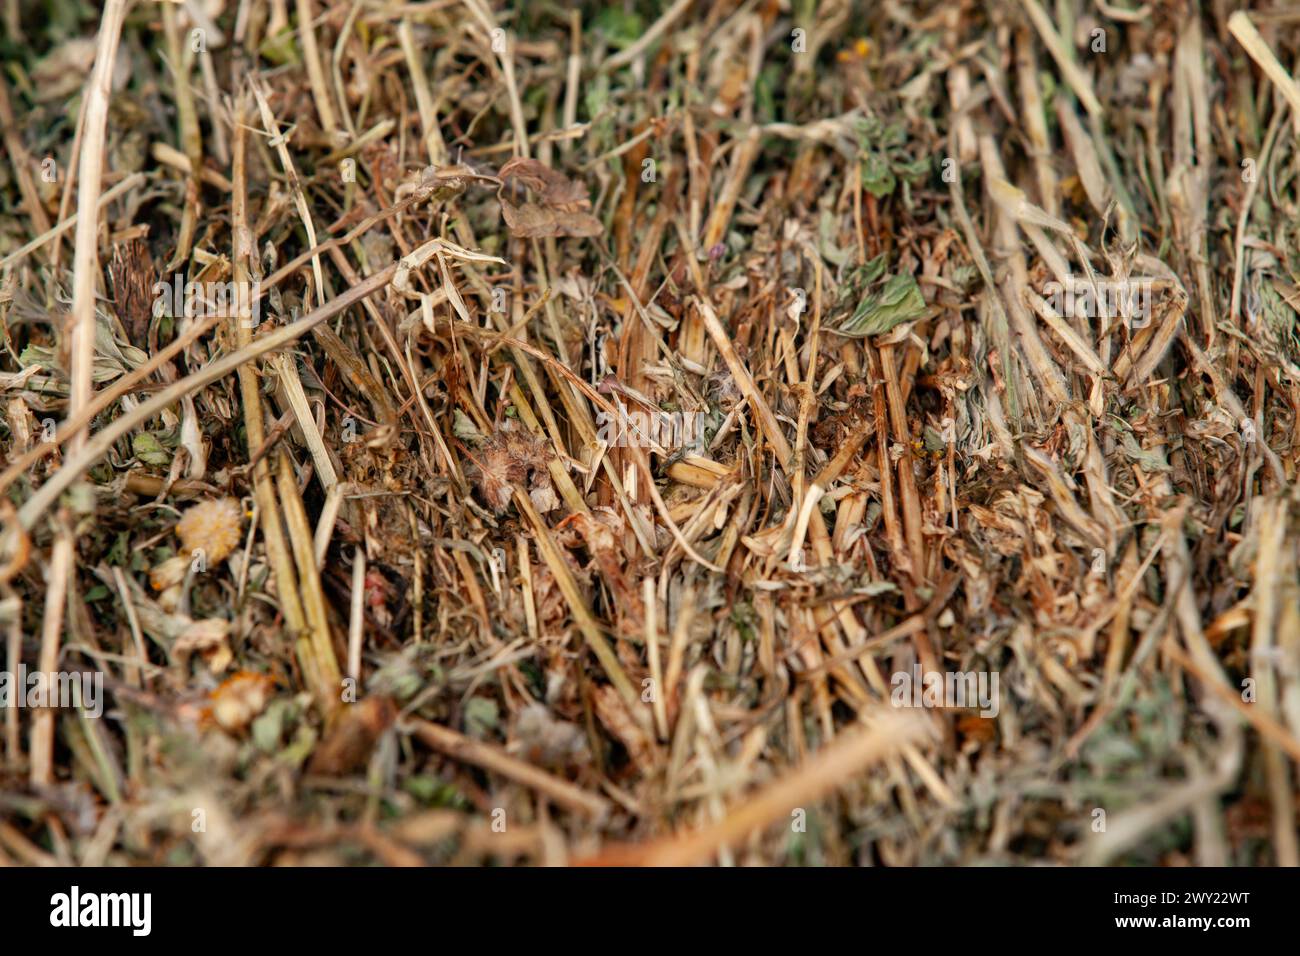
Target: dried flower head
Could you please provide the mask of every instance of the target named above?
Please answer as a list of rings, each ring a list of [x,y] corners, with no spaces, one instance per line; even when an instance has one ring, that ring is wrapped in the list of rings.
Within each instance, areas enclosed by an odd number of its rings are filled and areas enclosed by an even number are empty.
[[[200,712],[200,724],[214,723],[229,733],[241,733],[264,709],[274,694],[275,682],[273,678],[263,674],[241,671],[226,680],[210,693],[208,703]]]
[[[553,454],[544,440],[532,434],[512,420],[507,419],[494,434],[481,445],[477,454],[477,463],[467,471],[477,483],[487,503],[498,513],[504,512],[509,505],[514,485],[529,481],[529,494],[539,511],[546,512],[558,507],[558,499],[553,492],[548,466]]]
[[[209,565],[217,564],[225,559],[239,544],[243,514],[239,502],[232,497],[205,501],[189,509],[182,517],[175,528],[185,553],[192,554],[196,551],[202,551]]]

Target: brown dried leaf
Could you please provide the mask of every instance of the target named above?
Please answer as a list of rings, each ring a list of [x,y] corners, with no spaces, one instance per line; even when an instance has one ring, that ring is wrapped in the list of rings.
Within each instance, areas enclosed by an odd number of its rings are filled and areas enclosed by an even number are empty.
[[[497,174],[506,188],[516,183],[538,193],[541,201],[562,211],[572,211],[589,207],[586,191],[582,186],[536,160],[527,158],[515,158],[504,164]]]
[[[636,586],[630,581],[625,570],[634,566],[621,544],[624,532],[624,520],[609,508],[599,507],[589,513],[576,512],[563,520],[557,528],[557,538],[570,548],[577,545],[570,534],[567,541],[560,534],[573,530],[577,531],[591,556],[592,561],[611,590],[617,615],[622,629],[638,634],[644,627],[644,611],[643,602]]]
[[[138,238],[128,243],[115,245],[110,270],[110,274],[114,305],[132,344],[138,347],[147,347],[147,333],[152,315],[153,288],[157,280],[157,271],[147,244]]]
[[[602,224],[590,214],[582,213],[564,214],[550,208],[528,203],[515,206],[502,197],[503,216],[513,235],[522,238],[537,238],[566,236],[587,237],[600,235],[603,230]]]
[[[640,725],[630,712],[615,688],[603,685],[593,690],[593,701],[596,714],[602,725],[623,744],[633,762],[642,774],[654,773],[654,742],[644,727]]]
[[[212,674],[222,673],[234,659],[229,646],[230,622],[218,617],[191,622],[177,638],[171,649],[172,659],[184,669],[193,654],[198,653]]]
[[[498,171],[502,184],[498,194],[505,220],[513,235],[524,238],[557,237],[561,236],[588,237],[600,235],[604,227],[591,213],[586,187],[533,159],[516,158],[509,161]],[[536,194],[537,201],[516,202],[508,197],[517,193],[521,186]]]
[[[336,716],[323,741],[314,753],[308,767],[310,773],[337,776],[355,772],[365,767],[380,736],[395,720],[397,711],[393,701],[386,697],[368,697],[360,702],[343,708]]]

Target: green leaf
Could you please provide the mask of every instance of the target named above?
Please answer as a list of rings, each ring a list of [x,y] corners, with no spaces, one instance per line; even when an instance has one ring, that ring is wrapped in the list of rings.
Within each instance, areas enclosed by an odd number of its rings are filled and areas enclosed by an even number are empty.
[[[251,726],[252,738],[257,747],[265,753],[272,754],[278,750],[291,703],[283,700],[274,700],[268,706],[265,712],[254,720]]]
[[[885,271],[888,264],[886,254],[882,253],[859,268],[852,280],[857,283],[857,288],[861,289],[875,282],[885,275]]]
[[[877,153],[870,153],[865,157],[862,167],[862,184],[865,189],[878,199],[886,197],[893,192],[897,184],[897,179],[886,158]]]
[[[47,347],[27,345],[19,355],[19,366],[25,369],[35,365],[40,365],[46,368],[58,368],[55,358],[55,349]]]
[[[643,22],[640,16],[633,12],[629,12],[613,7],[607,7],[596,16],[594,22],[595,28],[601,32],[614,44],[620,48],[628,47],[638,39],[644,32]]]
[[[259,55],[277,66],[282,66],[299,63],[300,59],[296,47],[297,40],[293,29],[287,26],[277,34],[265,38],[259,49]]]
[[[106,563],[111,566],[128,566],[130,553],[129,540],[129,535],[125,532],[120,532],[117,536],[105,559]]]
[[[466,730],[469,735],[480,739],[486,736],[497,726],[499,719],[499,712],[497,703],[489,698],[474,697],[465,705],[464,718]]]
[[[837,329],[840,334],[852,337],[862,337],[886,333],[902,323],[919,319],[926,313],[927,307],[915,278],[909,275],[896,275],[888,278],[880,290],[866,293],[848,320]]]
[[[472,420],[458,408],[455,408],[453,418],[453,435],[469,444],[476,447],[482,443],[484,437],[474,424]]]
[[[280,758],[283,762],[291,767],[300,767],[312,753],[317,743],[317,734],[307,723],[300,723],[292,740],[280,753]]]
[[[1167,462],[1163,453],[1159,448],[1143,449],[1132,433],[1125,431],[1120,434],[1121,444],[1125,455],[1133,461],[1137,462],[1146,472],[1168,472],[1172,469]]]
[[[132,445],[136,458],[147,464],[157,466],[166,466],[171,461],[171,456],[163,447],[155,436],[147,432],[143,432],[133,436]]]
[[[844,266],[850,259],[852,252],[849,248],[842,248],[834,243],[840,232],[840,226],[834,214],[829,208],[824,208],[821,213],[819,220],[819,251],[826,260],[837,266]]]

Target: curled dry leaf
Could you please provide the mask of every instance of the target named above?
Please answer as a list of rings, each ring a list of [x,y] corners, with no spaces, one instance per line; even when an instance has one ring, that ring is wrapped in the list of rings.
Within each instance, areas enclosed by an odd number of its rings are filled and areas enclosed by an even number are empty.
[[[166,591],[181,584],[189,570],[192,562],[191,556],[187,553],[176,555],[160,563],[149,570],[149,577],[152,588],[157,591]]]
[[[460,166],[439,167],[427,166],[423,170],[411,173],[394,190],[394,200],[399,203],[406,199],[413,197],[416,202],[429,201],[445,201],[463,193],[472,175],[472,171]]]
[[[523,238],[557,237],[562,236],[587,237],[600,235],[603,231],[602,223],[590,214],[590,203],[585,186],[533,159],[515,158],[503,165],[498,174],[502,182],[498,195],[506,222],[513,235]],[[513,198],[520,192],[521,187],[532,192],[537,199],[516,203]]]
[[[603,685],[593,691],[592,697],[596,714],[601,724],[624,745],[632,761],[642,773],[652,772],[655,763],[654,743],[647,730],[635,717],[613,687]]]
[[[551,569],[544,563],[532,564],[533,598],[537,613],[539,626],[543,640],[557,639],[564,634],[570,611],[570,607]],[[581,594],[588,598],[591,590],[591,573],[578,562],[569,551],[565,550],[560,553]]]
[[[529,489],[529,496],[537,510],[542,513],[547,513],[558,508],[560,504],[559,499],[549,481]]]
[[[212,674],[222,673],[231,663],[233,656],[228,644],[230,622],[218,617],[191,622],[177,638],[171,649],[172,659],[183,668],[193,654],[198,653]]]
[[[590,762],[590,753],[584,733],[575,723],[553,717],[547,706],[535,703],[525,707],[519,715],[514,728],[514,738],[510,750],[530,762],[556,771]]]
[[[588,513],[576,512],[564,519],[557,527],[557,538],[568,547],[584,544],[594,564],[611,591],[620,627],[634,633],[640,633],[644,626],[644,608],[642,599],[627,573],[632,563],[620,543],[624,533],[624,522],[620,515],[608,508],[599,507]],[[574,540],[573,531],[581,541]]]
[[[79,89],[94,65],[96,49],[96,43],[94,37],[76,37],[61,43],[36,63],[31,72],[32,87],[38,102],[51,102],[65,99]],[[124,57],[118,57],[113,61],[112,90],[117,91],[123,89],[129,81],[131,73],[130,60]]]

